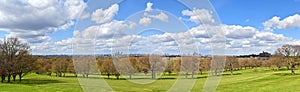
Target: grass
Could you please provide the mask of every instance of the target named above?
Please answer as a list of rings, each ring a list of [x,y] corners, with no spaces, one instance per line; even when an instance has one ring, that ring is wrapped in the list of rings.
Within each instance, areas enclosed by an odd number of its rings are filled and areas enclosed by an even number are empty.
[[[236,71],[234,71],[234,76],[230,76],[229,72],[225,72],[222,78],[216,91],[219,92],[300,92],[300,75],[297,69],[298,74],[294,75],[290,75],[290,71],[285,69],[281,70],[277,70],[275,71],[267,69],[261,68],[257,68],[255,69],[251,69]],[[31,91],[38,92],[81,92],[84,90],[80,86],[77,78],[73,77],[59,77],[43,75],[32,74],[25,76],[23,82],[4,83],[0,83],[0,91],[3,92],[33,92]],[[127,80],[104,79],[110,86],[114,91],[119,92],[163,92],[168,91],[169,88],[174,84],[176,80],[174,75],[169,76],[167,75],[162,78],[152,83],[148,84],[139,84],[133,83]],[[202,91],[203,86],[205,83],[207,74],[203,75],[199,75],[193,88],[191,91],[194,92],[198,92]],[[90,78],[85,80],[91,80],[91,82],[99,79],[94,79]]]

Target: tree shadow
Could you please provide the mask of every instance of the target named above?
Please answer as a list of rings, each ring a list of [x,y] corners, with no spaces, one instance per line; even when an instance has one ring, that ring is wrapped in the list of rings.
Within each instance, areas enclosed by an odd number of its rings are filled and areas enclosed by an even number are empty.
[[[167,77],[169,78],[159,78],[156,80],[173,80],[177,78],[175,78]]]
[[[233,73],[233,75],[241,75],[243,73]],[[224,74],[221,75],[225,76],[231,76],[231,74],[226,74],[228,73]]]
[[[200,76],[198,77],[197,78],[197,79],[206,78],[209,76]]]
[[[44,84],[59,83],[65,83],[62,81],[57,80],[45,79],[22,79],[21,83],[19,80],[17,80],[14,82],[11,83],[13,84],[17,84],[32,85],[39,85]]]
[[[271,75],[285,76],[294,76],[290,73],[275,73]],[[296,73],[296,74],[293,75],[300,75],[300,74]]]

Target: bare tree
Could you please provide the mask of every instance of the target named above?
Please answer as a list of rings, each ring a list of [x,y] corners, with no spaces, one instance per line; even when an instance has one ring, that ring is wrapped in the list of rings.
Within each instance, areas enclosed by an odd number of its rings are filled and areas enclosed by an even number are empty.
[[[282,47],[277,49],[276,53],[283,56],[287,59],[287,62],[289,66],[287,66],[291,68],[291,74],[293,75],[295,74],[295,70],[297,62],[297,59],[300,55],[300,46],[298,45],[283,45]],[[291,59],[293,60],[290,60]]]
[[[1,54],[3,66],[2,69],[2,73],[3,71],[6,75],[7,73],[8,81],[9,82],[10,82],[12,75],[17,74],[19,69],[15,69],[18,68],[19,68],[24,65],[19,63],[23,62],[22,59],[25,56],[23,55],[27,55],[28,51],[30,50],[28,45],[22,43],[16,38],[5,38],[1,44],[0,45]],[[26,62],[25,60],[24,62]]]
[[[235,65],[238,65],[237,62],[238,64],[238,61],[236,57],[230,56],[228,57],[226,57],[226,68],[230,70],[231,77],[233,74],[233,70]]]
[[[152,79],[156,79],[156,75],[159,74],[159,73],[164,71],[165,66],[165,62],[163,62],[163,60],[161,56],[156,54],[151,54],[149,60],[150,64],[150,68],[152,75]]]

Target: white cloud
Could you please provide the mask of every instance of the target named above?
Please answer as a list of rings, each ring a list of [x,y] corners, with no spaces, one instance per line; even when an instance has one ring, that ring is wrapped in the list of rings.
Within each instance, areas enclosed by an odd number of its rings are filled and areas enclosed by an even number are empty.
[[[239,25],[229,25],[231,26],[227,25],[225,25],[224,24],[223,29],[225,32],[227,38],[239,39],[246,38],[251,38],[255,35],[258,30],[255,28],[248,26],[244,27]]]
[[[296,28],[294,27],[300,28],[300,16],[299,14],[295,14],[295,15],[287,17],[287,18],[280,20],[280,17],[276,16],[265,22],[263,24],[266,30],[279,29],[285,29]]]
[[[109,7],[110,8],[104,9],[98,9],[92,13],[92,17],[91,20],[96,22],[97,23],[103,23],[110,22],[117,13],[119,10],[119,6],[118,4],[114,4]]]
[[[271,32],[259,32],[255,35],[256,39],[257,39],[261,41],[274,42],[279,42],[290,41],[293,39],[284,36],[281,34],[275,34]]]
[[[76,19],[84,8],[88,5],[81,0],[68,0],[64,1],[50,0],[45,0],[47,1],[41,0],[1,0],[0,3],[0,29],[2,29],[8,32],[9,36],[18,37],[23,40],[29,42],[42,42],[50,39],[50,37],[45,35],[51,33],[52,33],[58,30],[64,30],[68,28],[74,24],[73,18],[74,19]],[[33,41],[36,39],[38,41]],[[29,35],[32,34],[34,35]]]
[[[157,15],[147,15],[150,17],[156,19],[158,19],[164,22],[168,22],[168,15],[162,12],[161,12]]]
[[[189,20],[198,24],[210,24],[215,23],[215,20],[213,19],[212,12],[205,9],[193,9],[192,11],[188,10],[183,10],[182,13],[184,16],[188,16],[190,17]]]
[[[153,3],[149,2],[148,1],[147,6],[145,10],[146,12],[147,10],[147,12],[152,10]]]
[[[116,20],[100,25],[91,26],[87,28],[80,33],[77,32],[79,31],[74,32],[74,36],[76,34],[77,37],[84,39],[94,39],[96,37],[100,39],[109,39],[113,37],[115,33],[121,32],[127,29],[133,28],[135,25],[135,23],[131,22],[126,22],[126,23],[123,21],[117,21]]]
[[[157,19],[164,22],[168,22],[169,18],[168,15],[161,11],[160,10],[159,14],[148,14],[150,13],[154,13],[158,11],[152,11],[152,7],[153,3],[149,2],[148,1],[147,6],[145,10],[144,17],[143,17],[139,20],[139,24],[141,24],[145,26],[149,26],[150,25],[152,20],[155,19]]]
[[[145,26],[149,26],[151,23],[151,18],[145,17],[144,17],[139,20],[139,24],[141,24]]]

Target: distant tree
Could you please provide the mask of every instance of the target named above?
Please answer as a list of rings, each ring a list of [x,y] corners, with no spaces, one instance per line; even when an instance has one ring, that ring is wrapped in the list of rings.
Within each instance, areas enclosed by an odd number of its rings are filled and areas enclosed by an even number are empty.
[[[199,69],[198,66],[199,68],[199,59],[198,61],[196,56],[182,56],[182,60],[183,60],[181,63],[181,69],[184,73],[185,71],[185,77],[187,78],[189,73],[193,74],[192,75],[192,78],[195,78],[196,71],[200,70]]]
[[[226,56],[226,66],[224,66],[228,69],[229,69],[231,75],[233,75],[234,66],[238,65],[238,59],[237,58],[232,56],[228,56],[227,58]]]
[[[67,64],[67,72],[69,73],[73,73],[76,78],[78,76],[74,68],[74,65],[72,61],[69,61]]]
[[[142,72],[144,72],[145,75],[148,74],[148,73],[150,69],[150,67],[149,56],[147,55],[148,56],[143,56],[138,58],[139,66]]]
[[[152,77],[152,79],[156,79],[156,75],[159,73],[164,71],[165,66],[165,62],[164,62],[162,57],[159,55],[155,54],[151,54],[149,60],[150,64],[150,68]]]
[[[53,72],[56,73],[57,78],[58,77],[64,77],[66,72],[67,72],[68,65],[68,61],[69,62],[67,58],[63,57],[55,57],[57,58],[53,58],[52,69]]]
[[[271,59],[267,60],[271,63],[272,66],[276,66],[278,70],[279,69],[283,66],[284,66],[284,61],[285,63],[284,59],[285,58],[279,55],[276,55],[269,58]]]
[[[104,60],[100,61],[98,61],[98,63],[99,69],[101,73],[106,73],[108,78],[109,79],[111,75],[113,75],[116,71],[115,67],[113,63],[112,58],[104,58]]]
[[[172,67],[174,64],[175,63],[172,58],[168,57],[167,58],[167,63],[165,71],[166,73],[167,71],[170,76],[171,74],[173,69],[172,68]]]
[[[203,71],[208,71],[209,70],[211,66],[210,67],[212,58],[210,57],[205,57],[200,59],[199,69],[201,76],[203,73]]]
[[[73,58],[74,70],[75,70],[77,74],[82,74],[82,77],[87,78],[88,78],[91,73],[98,73],[97,67],[96,60],[93,56],[83,55],[79,55],[74,57]]]
[[[176,72],[178,74],[180,72],[181,66],[181,58],[174,58],[174,60],[175,60],[173,65],[172,66],[172,71]]]
[[[119,72],[124,75],[128,75],[129,76],[129,80],[130,78],[131,80],[133,75],[136,71],[135,67],[138,67],[136,66],[137,62],[136,59],[132,58],[130,59],[127,57],[115,57],[114,59],[114,63],[116,63],[116,65],[112,67],[116,67],[118,69],[114,71],[111,71],[115,74],[119,75]]]

